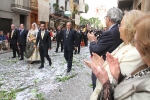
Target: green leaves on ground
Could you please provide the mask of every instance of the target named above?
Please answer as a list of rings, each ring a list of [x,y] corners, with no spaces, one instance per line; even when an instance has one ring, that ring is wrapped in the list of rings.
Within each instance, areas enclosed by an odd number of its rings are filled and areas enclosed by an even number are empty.
[[[92,84],[88,84],[89,87],[92,88],[93,88],[93,85]]]
[[[78,73],[74,74],[70,76],[61,77],[57,77],[56,80],[60,82],[64,82],[76,76]]]

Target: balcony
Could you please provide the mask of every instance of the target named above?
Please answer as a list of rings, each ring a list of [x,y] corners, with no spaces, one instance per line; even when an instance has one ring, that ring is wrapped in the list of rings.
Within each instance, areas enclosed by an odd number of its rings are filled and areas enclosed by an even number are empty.
[[[11,4],[11,7],[13,11],[24,15],[28,15],[28,13],[29,13],[31,9],[28,7],[23,6],[21,5],[15,4]]]
[[[37,0],[36,1],[34,0],[30,0],[30,8],[36,10],[38,10],[38,4]]]
[[[79,0],[73,0],[73,4],[75,5],[79,5]]]
[[[130,8],[131,8],[133,4],[133,0],[118,0],[118,8],[123,9],[121,10],[126,9],[130,10]]]

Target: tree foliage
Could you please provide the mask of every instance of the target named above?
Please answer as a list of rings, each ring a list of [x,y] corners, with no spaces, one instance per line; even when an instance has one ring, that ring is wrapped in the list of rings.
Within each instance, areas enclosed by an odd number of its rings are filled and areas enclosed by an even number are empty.
[[[86,2],[85,7],[85,13],[87,13],[89,9],[89,6]]]

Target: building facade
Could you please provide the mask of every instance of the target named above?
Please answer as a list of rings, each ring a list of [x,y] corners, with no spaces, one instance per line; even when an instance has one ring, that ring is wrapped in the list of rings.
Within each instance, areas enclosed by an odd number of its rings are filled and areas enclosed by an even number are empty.
[[[0,30],[4,31],[4,35],[5,34],[10,31],[10,27],[12,23],[15,24],[16,28],[19,28],[19,26],[22,22],[24,24],[27,29],[29,29],[29,12],[30,14],[29,0],[0,0]]]
[[[150,11],[150,5],[149,7],[150,3],[150,0],[118,0],[118,8],[119,8],[124,11],[125,10],[130,10],[135,9],[140,10],[144,12],[146,12]]]

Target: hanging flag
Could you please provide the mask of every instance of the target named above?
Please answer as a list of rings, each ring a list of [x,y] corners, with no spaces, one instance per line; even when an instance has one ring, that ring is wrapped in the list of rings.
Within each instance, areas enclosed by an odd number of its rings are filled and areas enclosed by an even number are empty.
[[[76,25],[80,25],[80,16],[76,14],[75,15],[75,23]]]
[[[49,0],[38,0],[38,21],[50,22],[49,21],[49,13],[50,15],[49,11],[50,13],[49,8]]]

